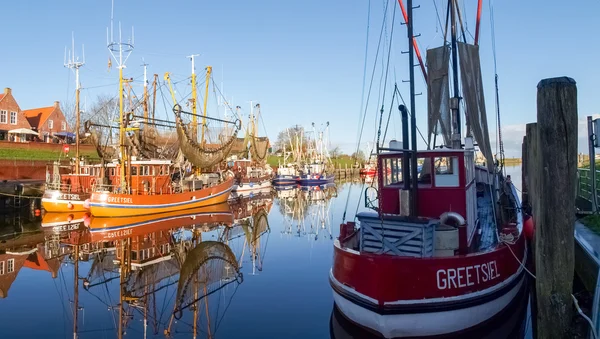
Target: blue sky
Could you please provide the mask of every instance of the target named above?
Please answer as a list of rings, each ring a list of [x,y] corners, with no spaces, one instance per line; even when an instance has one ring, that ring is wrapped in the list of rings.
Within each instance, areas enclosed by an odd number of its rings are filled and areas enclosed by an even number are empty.
[[[126,76],[136,79],[135,85],[141,93],[142,57],[149,65],[149,74],[172,72],[174,80],[183,80],[190,72],[189,54],[200,53],[197,63],[198,74],[205,65],[212,65],[217,83],[223,81],[226,94],[247,111],[250,100],[260,102],[268,136],[275,138],[278,131],[293,124],[330,123],[331,143],[351,152],[354,146],[361,100],[368,0],[334,1],[311,0],[301,1],[167,1],[115,0],[115,29],[120,20],[126,38],[132,25],[135,29],[135,49],[127,63]],[[596,17],[600,9],[600,2],[591,0],[569,5],[562,1],[525,1],[493,1],[502,115],[508,155],[519,151],[523,124],[534,121],[536,116],[536,85],[541,78],[567,75],[577,80],[579,92],[579,113],[581,117],[597,112],[595,102],[599,69],[596,65],[596,42],[600,24]],[[63,66],[64,48],[70,44],[71,32],[75,32],[76,45],[85,44],[86,65],[81,69],[82,95],[89,103],[100,93],[116,95],[117,71],[107,72],[106,29],[110,22],[111,1],[14,1],[3,4],[3,11],[9,14],[2,20],[4,53],[0,56],[1,87],[10,87],[23,109],[49,105],[56,100],[64,101],[73,99],[74,77]],[[422,49],[438,46],[442,41],[434,4],[442,11],[446,0],[414,1],[422,7],[415,11],[415,33],[423,34],[418,40]],[[481,51],[490,125],[494,129],[493,77],[488,0],[484,0],[481,35]],[[396,79],[404,96],[408,98],[408,85],[400,81],[407,78],[407,56],[399,52],[407,49],[406,30],[397,7],[390,66],[395,67]],[[369,77],[383,16],[384,0],[371,0],[371,7],[368,70]],[[373,140],[377,96],[380,86],[376,79],[368,112],[365,140]],[[476,1],[460,0],[468,32],[474,34]],[[425,131],[426,100],[422,95],[416,100],[419,126]],[[394,120],[389,135],[399,137],[400,125]],[[422,79],[417,72],[417,92],[426,92]],[[390,20],[396,0],[389,0],[388,16]],[[393,86],[393,73],[389,73],[388,86]],[[388,20],[387,31],[389,37],[392,23]]]

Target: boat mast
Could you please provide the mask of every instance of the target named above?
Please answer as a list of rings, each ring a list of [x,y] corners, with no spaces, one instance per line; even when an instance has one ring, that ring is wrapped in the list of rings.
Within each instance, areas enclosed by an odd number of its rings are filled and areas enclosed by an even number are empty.
[[[123,95],[125,79],[123,77],[123,70],[126,66],[125,63],[134,48],[133,35],[133,27],[132,30],[132,38],[127,42],[122,42],[121,26],[119,22],[119,42],[113,42],[112,12],[111,17],[110,42],[107,28],[107,47],[111,55],[117,64],[119,71],[119,143],[121,163],[119,176],[121,193],[125,193],[127,186],[125,171],[126,162],[127,158],[125,140],[125,134],[126,128],[124,118],[124,99]]]
[[[449,0],[449,4],[448,4],[451,17],[451,38],[452,60],[452,67],[453,85],[454,97],[451,98],[450,105],[452,112],[453,127],[452,144],[452,148],[457,149],[461,149],[461,128],[460,105],[459,87],[458,72],[457,38],[456,35],[456,12],[454,6],[454,0]]]
[[[411,161],[411,174],[412,188],[411,192],[412,194],[410,207],[412,216],[418,216],[418,198],[417,163],[417,148],[416,125],[415,93],[414,60],[414,47],[413,40],[414,42],[413,27],[413,11],[412,0],[407,0],[407,15],[408,19],[407,22],[409,45],[409,74],[410,78],[409,82],[410,86],[410,97],[411,129],[411,144],[412,148]],[[403,148],[407,149],[409,145],[403,145]]]
[[[202,139],[201,141],[203,145],[205,142],[205,132],[206,124],[207,108],[208,94],[210,79],[212,68],[211,66],[207,66],[206,69],[206,81],[205,92],[203,110],[202,131],[201,136],[202,134]]]
[[[154,74],[153,87],[153,96],[152,115],[152,121],[154,125],[155,120],[155,116],[156,100],[157,88],[158,74]]]
[[[75,128],[76,155],[75,171],[78,176],[80,173],[80,157],[79,148],[80,140],[79,142],[80,120],[80,91],[81,87],[79,79],[79,68],[83,66],[85,62],[84,53],[83,54],[83,60],[79,62],[79,59],[75,57],[74,35],[72,32],[72,49],[69,55],[68,61],[65,60],[64,66],[68,68],[75,70],[76,93],[75,91],[75,115],[76,119]],[[83,45],[82,50],[83,52]]]
[[[147,125],[148,123],[149,116],[148,105],[148,89],[147,70],[147,66],[149,65],[144,62],[143,66],[144,68],[144,75],[143,81],[144,85],[143,100],[144,120]]]
[[[74,313],[73,322],[73,339],[77,339],[78,321],[78,307],[79,309],[78,302],[78,276],[79,246],[79,242],[78,240],[75,246],[75,250],[74,275],[74,305],[73,309]]]
[[[198,54],[194,54],[187,57],[190,58],[192,65],[191,83],[192,87],[192,114],[193,112],[192,119],[192,139],[195,143],[197,140],[198,123],[197,120],[197,91],[196,86],[197,80],[196,82],[195,63],[195,57],[200,55]]]

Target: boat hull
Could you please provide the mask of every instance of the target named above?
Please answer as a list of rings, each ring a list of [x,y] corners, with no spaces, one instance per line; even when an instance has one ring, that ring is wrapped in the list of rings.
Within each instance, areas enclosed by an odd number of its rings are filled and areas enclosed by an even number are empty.
[[[515,256],[522,262],[526,262],[526,245],[523,237],[519,237],[514,245],[498,245],[495,249],[485,252],[447,257],[416,258],[387,255],[363,253],[341,248],[338,239],[334,243],[334,264],[329,277],[335,302],[342,314],[355,323],[378,333],[387,338],[400,337],[417,337],[443,335],[461,331],[488,321],[508,306],[525,286],[525,271]]]
[[[71,193],[65,193],[58,190],[46,190],[43,195],[41,202],[42,207],[46,212],[55,213],[65,213],[82,212],[89,211],[85,204],[85,200],[91,196],[86,193],[75,194]]]
[[[242,192],[247,192],[256,191],[264,189],[269,188],[272,186],[271,182],[268,180],[261,182],[253,182],[233,185],[232,190],[233,192],[244,193]]]
[[[327,176],[312,177],[314,176],[308,177],[300,177],[297,181],[297,183],[301,186],[308,186],[323,185],[334,182],[334,176],[332,175],[325,175]]]
[[[90,199],[90,211],[93,217],[126,217],[147,215],[178,211],[209,206],[225,202],[228,200],[233,184],[232,179],[211,187],[189,192],[155,195],[136,195],[107,193],[97,192],[93,193]]]
[[[295,184],[299,178],[298,176],[290,175],[277,175],[272,181],[273,185],[283,185],[281,186]]]
[[[153,232],[195,225],[198,226],[206,225],[210,227],[217,225],[225,225],[230,226],[233,222],[233,215],[227,202],[218,204],[181,211],[170,212],[158,214],[125,218],[92,218],[88,226],[92,235],[92,241],[106,241],[120,239],[125,237],[140,236]]]

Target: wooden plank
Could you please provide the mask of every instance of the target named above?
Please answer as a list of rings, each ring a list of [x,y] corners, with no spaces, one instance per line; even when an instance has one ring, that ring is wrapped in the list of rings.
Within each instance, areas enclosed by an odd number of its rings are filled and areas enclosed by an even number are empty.
[[[577,121],[577,88],[574,80],[566,77],[543,79],[538,85],[537,92],[538,145],[537,149],[539,157],[534,171],[529,171],[529,177],[535,177],[534,213],[536,220],[535,253],[536,266],[537,318],[537,330],[538,338],[569,338],[568,333],[572,319],[572,290],[574,266],[574,245],[573,236],[574,232],[575,212],[578,130]]]

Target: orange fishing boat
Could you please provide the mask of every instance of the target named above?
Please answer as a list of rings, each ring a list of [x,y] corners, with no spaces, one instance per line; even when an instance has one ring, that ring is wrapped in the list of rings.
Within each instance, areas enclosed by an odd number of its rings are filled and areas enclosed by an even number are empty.
[[[222,174],[219,167],[231,150],[233,143],[241,126],[235,122],[207,117],[204,109],[201,141],[198,140],[198,127],[196,107],[195,87],[193,87],[193,112],[183,112],[180,105],[176,103],[174,91],[167,72],[166,78],[175,104],[173,109],[176,119],[175,125],[165,125],[176,128],[180,152],[183,156],[175,163],[169,160],[143,159],[143,166],[135,166],[138,159],[128,151],[124,141],[128,138],[126,132],[143,132],[146,127],[141,127],[139,123],[149,124],[148,120],[136,121],[134,113],[124,115],[123,98],[123,67],[119,68],[119,99],[120,104],[119,135],[120,145],[119,160],[116,164],[118,174],[109,185],[96,185],[89,200],[90,212],[95,217],[122,217],[143,216],[161,213],[199,208],[226,202],[229,197],[233,184],[232,178]],[[216,121],[233,125],[238,128],[220,130],[231,132],[229,136],[219,134],[217,144],[207,143],[204,136],[208,134],[205,119],[211,119]],[[182,113],[193,116],[192,123],[183,122]],[[167,120],[153,119],[150,125],[158,123],[169,124]],[[210,65],[207,69],[207,86],[210,81]],[[139,177],[142,173],[149,177],[141,182]],[[122,58],[115,60],[122,66]],[[195,85],[195,73],[191,84]],[[204,105],[206,109],[206,96]]]
[[[232,225],[234,221],[234,217],[227,202],[222,203],[200,208],[188,209],[184,211],[175,211],[147,216],[140,216],[124,218],[91,218],[87,224],[92,235],[92,241],[110,241],[127,237],[142,235],[157,231],[190,226],[207,224],[212,225]]]

